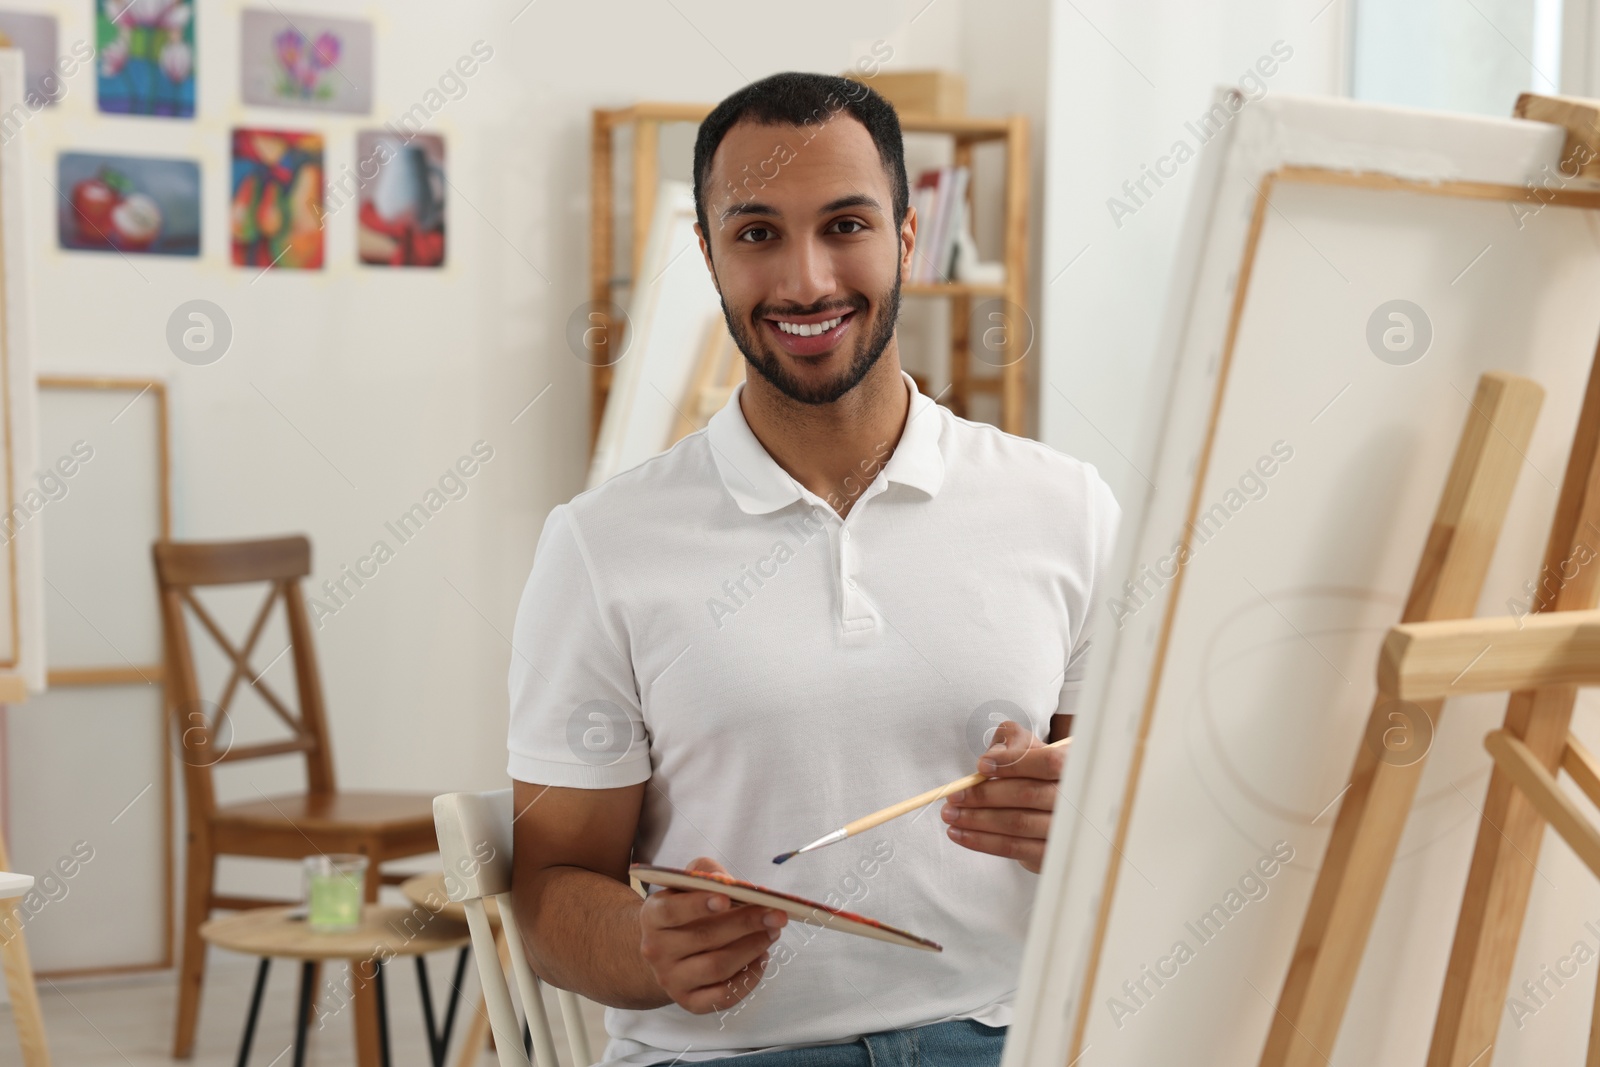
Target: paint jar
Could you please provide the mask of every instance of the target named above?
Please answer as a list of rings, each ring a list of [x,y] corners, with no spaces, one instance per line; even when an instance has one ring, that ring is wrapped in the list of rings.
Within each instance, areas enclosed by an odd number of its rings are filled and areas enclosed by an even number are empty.
[[[357,927],[361,920],[364,884],[368,861],[367,856],[356,854],[321,854],[304,858],[308,927],[317,932],[343,931]]]

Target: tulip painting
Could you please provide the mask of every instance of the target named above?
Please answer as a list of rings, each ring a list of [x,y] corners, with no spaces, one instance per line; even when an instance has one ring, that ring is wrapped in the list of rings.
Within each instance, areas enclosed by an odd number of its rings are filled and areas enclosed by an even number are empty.
[[[278,78],[275,90],[283,97],[305,100],[327,100],[333,96],[332,74],[335,70],[341,49],[340,37],[330,32],[323,32],[313,40],[308,40],[303,32],[292,25],[277,34],[274,40],[275,53],[278,63]]]
[[[195,108],[194,0],[97,0],[98,102],[101,111],[110,113],[192,118]]]
[[[246,104],[366,114],[372,109],[373,43],[371,22],[280,10],[275,7],[243,10],[241,24],[241,94]]]
[[[231,224],[233,263],[263,269],[321,269],[324,261],[323,139],[319,134],[269,130],[236,129],[233,134]]]

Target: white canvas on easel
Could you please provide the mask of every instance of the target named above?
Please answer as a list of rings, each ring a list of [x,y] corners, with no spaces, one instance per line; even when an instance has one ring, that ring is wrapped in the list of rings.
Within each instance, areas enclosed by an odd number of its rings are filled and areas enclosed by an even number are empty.
[[[10,677],[6,701],[18,700],[17,678],[29,693],[45,688],[41,542],[38,518],[44,504],[30,497],[37,459],[37,399],[31,313],[31,257],[25,196],[26,162],[21,136],[0,138],[0,508],[0,528],[5,534],[0,549],[0,672]],[[7,998],[11,1006],[25,1063],[42,1063],[49,1057],[26,951],[24,932],[0,950],[5,959]],[[17,49],[0,49],[0,114],[25,113],[23,56]]]
[[[691,185],[681,181],[662,181],[643,257],[627,312],[629,320],[626,352],[616,364],[586,485],[589,489],[663,451],[680,411],[681,402],[709,330],[722,316],[720,300],[705,264],[693,229],[696,219]]]
[[[1107,661],[1095,713],[1082,715],[1036,904],[1004,1067],[1105,1063],[1254,1064],[1259,1057],[1336,807],[1372,703],[1377,646],[1401,609],[1479,373],[1497,368],[1538,380],[1548,392],[1478,612],[1502,614],[1536,573],[1600,323],[1600,211],[1438,192],[1438,181],[1519,187],[1559,167],[1565,131],[1543,124],[1277,96],[1239,107],[1202,154],[1163,356],[1169,387],[1149,499],[1128,505],[1120,574],[1144,582],[1145,593],[1098,605]],[[1428,1043],[1489,764],[1480,740],[1499,720],[1504,700],[1468,698],[1446,706],[1331,1064],[1421,1063]],[[1583,919],[1600,912],[1600,891],[1569,854],[1544,852],[1513,981],[1569,950]],[[1495,1062],[1577,1062],[1587,1033],[1588,993],[1551,1007],[1538,1028],[1503,1025]],[[1430,338],[1419,359],[1382,348],[1384,330],[1401,327],[1382,310],[1398,299],[1423,308]],[[1178,582],[1157,573],[1190,520],[1216,514]],[[1239,892],[1241,876],[1282,840],[1295,858]],[[1143,735],[1144,759],[1128,804],[1125,786]],[[1226,900],[1228,918],[1201,929],[1194,922]],[[1263,456],[1276,457],[1272,474],[1241,482]],[[1101,909],[1111,863],[1120,865],[1108,912]],[[1262,188],[1271,190],[1255,242],[1251,232]],[[1103,925],[1103,948],[1090,978],[1090,956]],[[1562,1024],[1569,1007],[1583,1024]]]
[[[35,483],[37,456],[37,395],[32,318],[32,260],[25,189],[27,162],[23,136],[9,136],[0,141],[0,275],[3,279],[3,306],[0,310],[0,381],[3,385],[4,403],[0,405],[0,442],[4,448],[4,482],[0,496],[3,565],[0,569],[0,670],[20,674],[30,692],[45,688],[42,551],[39,527],[43,502]],[[0,49],[0,114],[24,108],[23,55],[14,49]]]

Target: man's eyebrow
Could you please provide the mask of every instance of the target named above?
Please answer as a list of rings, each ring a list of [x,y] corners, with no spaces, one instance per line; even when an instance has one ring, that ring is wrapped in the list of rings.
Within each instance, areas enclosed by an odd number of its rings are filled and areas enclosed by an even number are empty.
[[[747,200],[724,211],[720,217],[723,223],[735,218],[746,216],[758,216],[781,218],[783,213],[771,205]],[[838,198],[826,204],[817,213],[822,215],[853,207],[867,208],[882,213],[882,206],[874,197],[864,194],[854,194]]]

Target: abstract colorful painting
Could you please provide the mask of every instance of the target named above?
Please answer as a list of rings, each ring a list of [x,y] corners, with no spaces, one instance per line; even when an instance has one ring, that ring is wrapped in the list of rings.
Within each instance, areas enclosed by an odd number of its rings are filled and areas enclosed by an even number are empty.
[[[388,130],[361,132],[358,137],[359,224],[358,245],[361,263],[388,266],[442,266],[445,254],[445,212],[447,193],[442,136],[419,134],[402,137]]]
[[[104,155],[96,153],[62,153],[58,162],[58,229],[60,246],[64,249],[197,256],[200,251],[200,171],[197,163],[185,160]]]
[[[25,97],[38,99],[46,105],[55,105],[65,88],[61,71],[57,70],[57,20],[53,16],[0,10],[0,47],[15,47],[22,51],[24,59]],[[73,59],[63,61],[62,70],[69,62],[74,70],[87,57],[92,57],[86,40],[80,40]],[[34,99],[28,99],[30,107]]]
[[[192,118],[195,108],[194,0],[96,0],[99,110],[110,113]]]
[[[234,264],[275,269],[321,269],[324,261],[323,137],[313,133],[251,129],[234,129],[232,149],[231,207],[232,255]]]
[[[369,114],[373,97],[373,31],[369,22],[271,10],[246,9],[242,14],[241,39],[241,96],[250,105]]]

